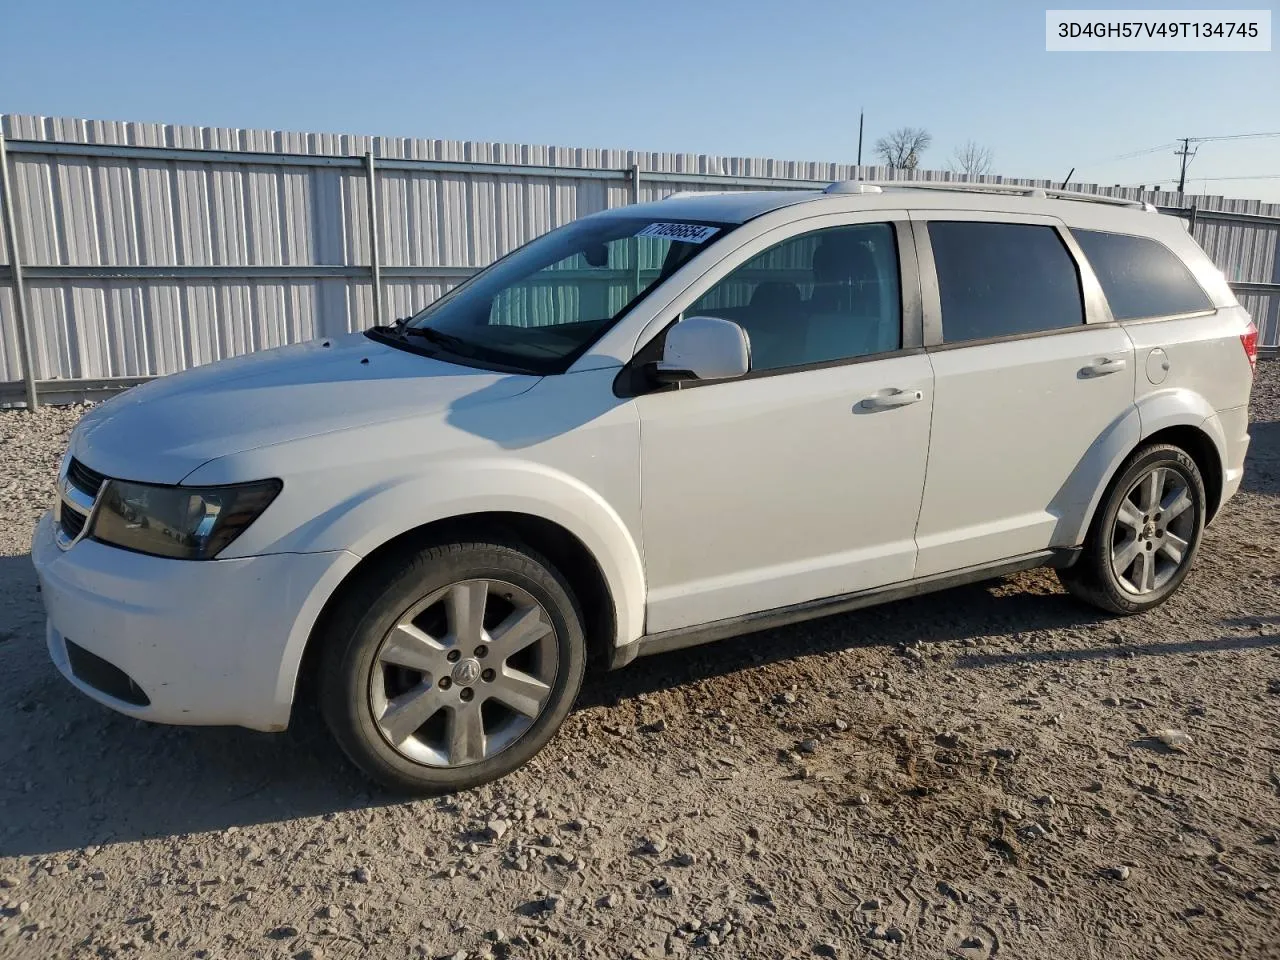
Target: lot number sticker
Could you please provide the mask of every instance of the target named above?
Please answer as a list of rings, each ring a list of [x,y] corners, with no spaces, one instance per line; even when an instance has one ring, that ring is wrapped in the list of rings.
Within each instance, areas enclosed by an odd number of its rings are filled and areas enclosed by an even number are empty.
[[[696,224],[682,223],[652,223],[638,232],[635,236],[664,238],[688,243],[701,244],[718,232],[720,228]]]

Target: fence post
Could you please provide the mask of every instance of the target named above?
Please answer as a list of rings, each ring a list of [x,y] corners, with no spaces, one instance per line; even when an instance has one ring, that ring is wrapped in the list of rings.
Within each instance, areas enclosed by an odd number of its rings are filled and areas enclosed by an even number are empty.
[[[372,151],[365,154],[368,189],[368,225],[370,237],[370,270],[372,287],[374,320],[376,325],[383,325],[383,311],[381,281],[381,265],[379,239],[379,226],[377,184],[375,163]]]
[[[19,346],[20,371],[24,384],[27,409],[31,411],[38,409],[38,403],[28,321],[26,293],[16,226],[15,200],[13,196],[3,130],[0,130],[0,202],[3,206],[3,227],[6,238],[15,304],[15,323]]]

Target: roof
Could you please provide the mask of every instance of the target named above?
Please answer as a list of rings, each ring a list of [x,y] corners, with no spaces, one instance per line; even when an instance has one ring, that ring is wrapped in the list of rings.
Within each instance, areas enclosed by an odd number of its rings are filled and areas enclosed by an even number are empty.
[[[741,223],[776,209],[817,199],[823,196],[821,189],[768,191],[742,190],[728,192],[703,192],[678,194],[659,201],[614,208],[600,215],[633,216],[710,221],[729,223]]]
[[[1065,219],[1128,219],[1135,216],[1148,217],[1154,208],[1135,202],[1107,196],[1000,185],[931,182],[921,183],[906,181],[861,186],[847,182],[832,185],[831,189],[764,191],[745,190],[678,193],[663,200],[611,209],[597,216],[637,216],[663,219],[742,223],[780,208],[803,204],[820,204],[835,211],[891,209],[973,210],[1056,216]]]

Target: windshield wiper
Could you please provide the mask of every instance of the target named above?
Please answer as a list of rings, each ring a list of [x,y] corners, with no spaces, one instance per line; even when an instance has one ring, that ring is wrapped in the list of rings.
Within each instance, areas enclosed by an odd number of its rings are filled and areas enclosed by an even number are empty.
[[[375,332],[395,336],[402,337],[405,324],[413,317],[408,316],[395,319],[391,324],[379,324],[373,325],[370,329]]]
[[[464,339],[429,327],[401,327],[400,332],[403,337],[417,337],[446,348],[452,351],[467,355],[473,351],[473,345]]]

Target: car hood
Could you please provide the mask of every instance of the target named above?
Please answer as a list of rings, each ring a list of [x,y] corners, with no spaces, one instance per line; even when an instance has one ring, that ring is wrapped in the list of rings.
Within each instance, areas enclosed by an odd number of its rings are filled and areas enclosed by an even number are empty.
[[[209,460],[255,448],[377,422],[427,416],[442,411],[509,398],[529,390],[540,378],[478,370],[392,347],[358,334],[267,350],[175,374],[135,387],[91,409],[81,420],[72,437],[72,454],[92,469],[110,477],[175,484]]]

